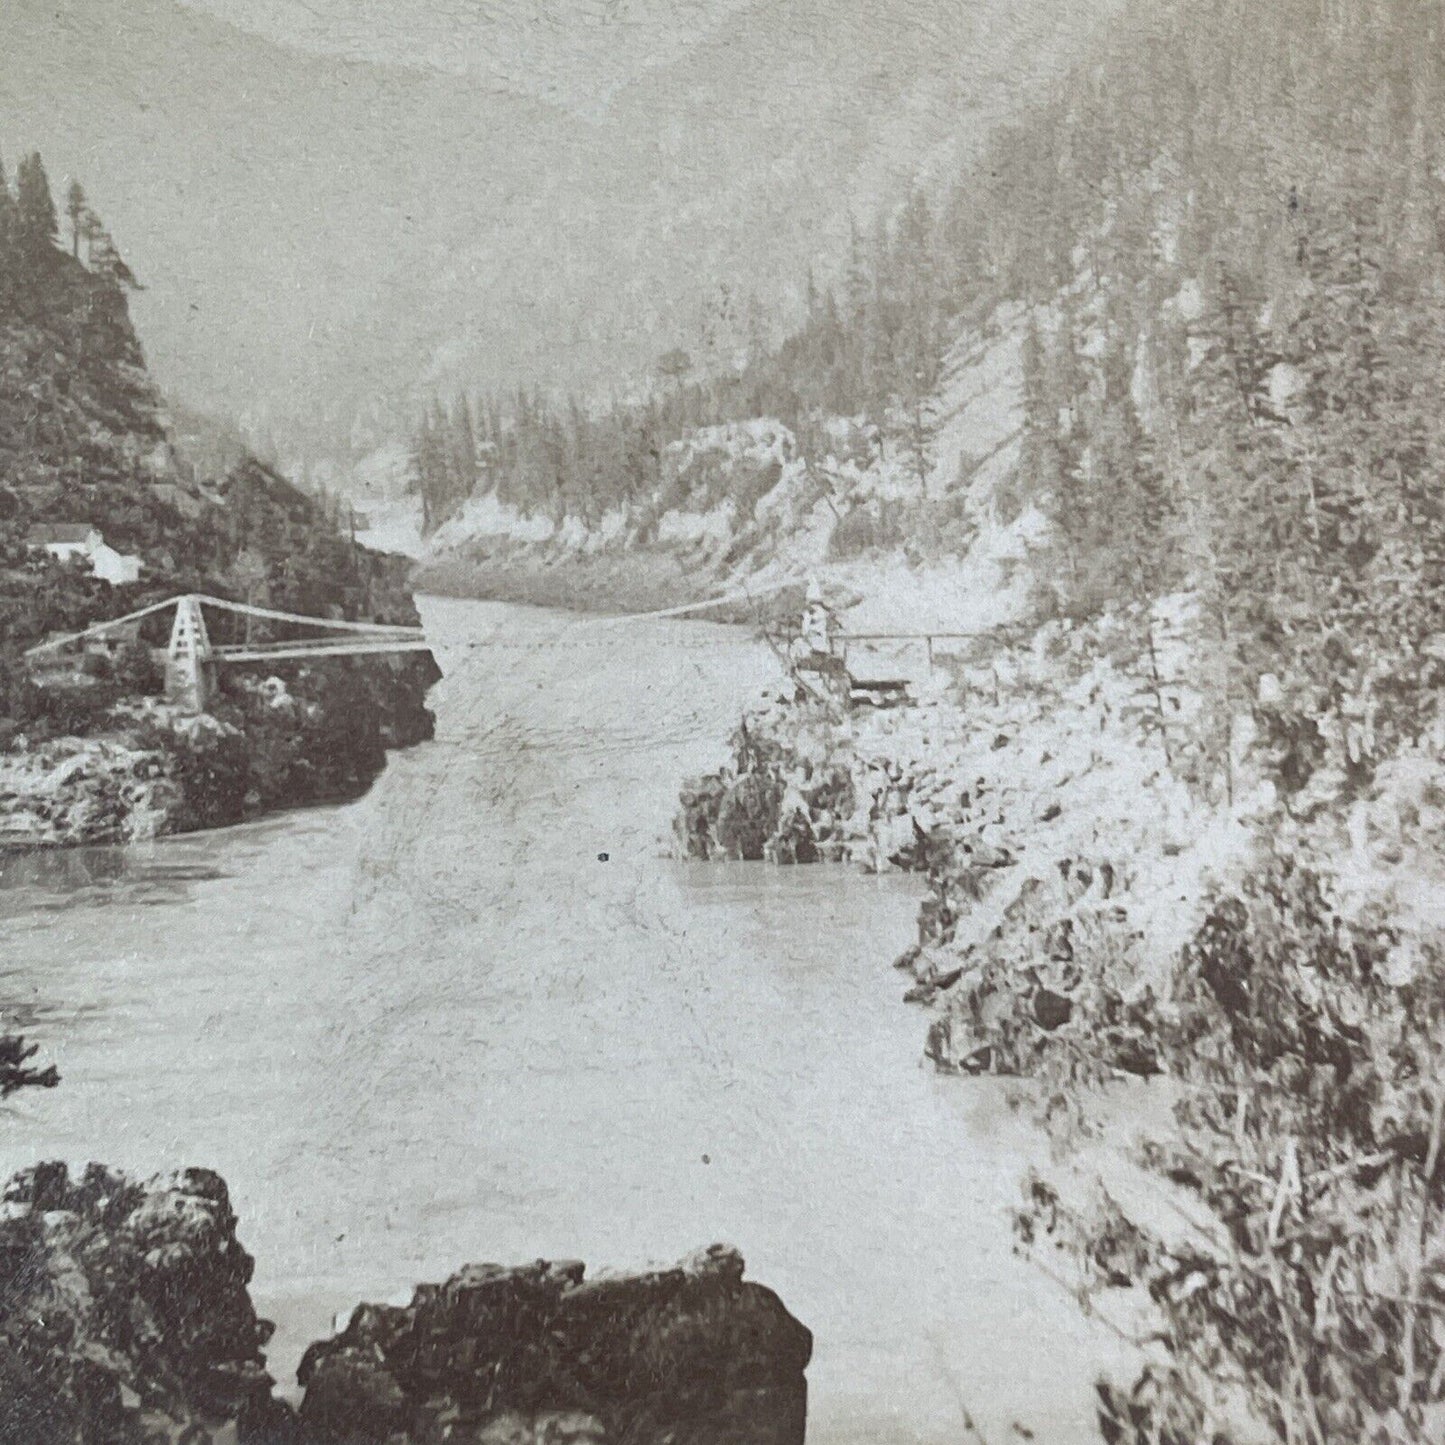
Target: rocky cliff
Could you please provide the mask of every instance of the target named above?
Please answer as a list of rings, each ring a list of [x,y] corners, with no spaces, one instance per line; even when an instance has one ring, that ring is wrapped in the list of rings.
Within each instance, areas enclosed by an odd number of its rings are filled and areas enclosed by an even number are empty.
[[[201,418],[174,425],[150,376],[128,309],[130,274],[93,216],[91,244],[61,249],[42,162],[30,155],[14,196],[0,173],[0,847],[112,842],[233,822],[263,810],[355,795],[378,775],[387,751],[431,736],[425,693],[438,674],[430,657],[274,662],[266,670],[229,670],[208,717],[198,721],[158,703],[161,679],[153,658],[169,639],[170,615],[152,612],[119,651],[60,650],[37,661],[30,650],[48,638],[143,611],[179,594],[197,593],[310,617],[415,624],[407,562],[354,544],[347,511],[304,493]],[[125,555],[126,569],[96,576],[94,550],[64,557],[51,546],[61,526]],[[283,640],[273,622],[218,620],[214,642]]]

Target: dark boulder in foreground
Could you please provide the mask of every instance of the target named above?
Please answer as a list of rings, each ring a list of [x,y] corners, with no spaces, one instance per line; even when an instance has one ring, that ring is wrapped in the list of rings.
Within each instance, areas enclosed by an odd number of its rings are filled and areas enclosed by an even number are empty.
[[[0,1208],[0,1441],[40,1445],[129,1445],[162,1441],[209,1441],[213,1432],[235,1426],[240,1440],[268,1440],[285,1410],[274,1404],[261,1350],[270,1328],[257,1318],[247,1290],[254,1262],[238,1242],[225,1183],[209,1170],[185,1170],[140,1184],[94,1164],[75,1180],[63,1164],[41,1164],[16,1175],[5,1187]]]
[[[298,1375],[306,1393],[299,1414],[274,1397],[262,1352],[271,1327],[257,1317],[248,1292],[254,1262],[239,1243],[225,1183],[212,1172],[193,1168],[140,1183],[95,1164],[74,1179],[63,1164],[40,1164],[13,1177],[0,1197],[0,1445],[508,1445],[803,1445],[811,1335],[766,1287],[745,1282],[738,1252],[717,1245],[672,1269],[586,1280],[583,1264],[472,1265],[441,1285],[421,1285],[406,1308],[361,1305],[341,1334],[310,1346]]]
[[[298,1375],[306,1393],[300,1414],[301,1439],[321,1445],[395,1445],[399,1442],[450,1441],[496,1445],[802,1445],[805,1429],[807,1368],[813,1339],[770,1289],[743,1281],[743,1260],[736,1250],[715,1246],[669,1270],[587,1279],[582,1264],[541,1262],[520,1268],[469,1265],[442,1285],[421,1285],[407,1307],[360,1306],[343,1332],[309,1348]]]

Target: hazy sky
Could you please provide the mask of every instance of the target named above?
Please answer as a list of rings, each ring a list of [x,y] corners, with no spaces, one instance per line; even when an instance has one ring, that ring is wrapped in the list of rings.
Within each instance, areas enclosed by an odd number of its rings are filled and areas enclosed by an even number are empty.
[[[181,0],[245,30],[297,49],[376,63],[403,64],[481,78],[508,89],[541,96],[575,110],[594,111],[611,93],[649,67],[666,65],[748,5],[750,0],[407,0],[400,5],[394,0]]]
[[[529,384],[599,391],[622,387],[665,350],[697,343],[701,310],[723,283],[782,318],[810,268],[825,276],[845,246],[851,217],[864,222],[924,179],[956,174],[959,156],[1068,57],[1073,39],[1113,0],[0,0],[0,150],[8,161],[34,146],[42,151],[57,190],[76,174],[146,288],[131,305],[154,371],[172,396],[236,415],[265,413],[285,429],[364,444],[431,395]]]

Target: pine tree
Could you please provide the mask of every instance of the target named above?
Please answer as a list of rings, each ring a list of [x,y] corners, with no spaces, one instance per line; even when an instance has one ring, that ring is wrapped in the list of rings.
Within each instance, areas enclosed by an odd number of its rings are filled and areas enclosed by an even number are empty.
[[[476,436],[471,404],[462,392],[455,398],[449,423],[454,487],[458,503],[473,494],[478,478],[478,461]]]
[[[16,238],[19,220],[15,199],[7,181],[3,163],[0,161],[0,272],[5,268],[7,255]]]
[[[57,239],[59,232],[58,219],[42,160],[38,152],[32,152],[21,161],[17,174],[17,204],[19,231],[23,244],[32,250],[51,247]]]
[[[117,290],[122,286],[132,290],[143,290],[131,269],[120,255],[109,232],[95,215],[87,211],[82,220],[82,228],[88,244],[87,259],[94,274],[105,279]]]
[[[89,213],[87,202],[83,189],[78,180],[72,179],[67,191],[66,204],[66,213],[70,222],[73,258],[79,260],[81,235],[88,233],[86,223]]]
[[[1282,429],[1274,425],[1267,400],[1271,357],[1256,320],[1261,300],[1227,268],[1219,267],[1206,294],[1204,311],[1192,330],[1201,354],[1190,378],[1185,446],[1196,572],[1216,617],[1216,633],[1227,639],[1233,666],[1245,675],[1230,691],[1251,694],[1255,677],[1267,668],[1260,639],[1278,632],[1281,622],[1302,606],[1298,575],[1291,562],[1302,543],[1303,499],[1284,450]]]
[[[444,438],[436,426],[435,411],[423,414],[414,437],[409,466],[408,491],[419,496],[422,504],[422,532],[428,536],[447,516],[447,467],[445,457],[446,448]]]
[[[1058,429],[1059,410],[1049,385],[1047,353],[1036,315],[1031,311],[1023,342],[1021,357],[1023,418],[1016,480],[1020,501],[1041,500],[1047,505],[1059,489],[1061,478]]]
[[[1061,589],[1075,607],[1092,608],[1100,599],[1094,576],[1097,550],[1107,536],[1109,523],[1099,507],[1092,486],[1091,459],[1086,421],[1090,382],[1081,351],[1080,321],[1071,308],[1065,305],[1046,352],[1042,376],[1042,409],[1045,415],[1041,434],[1053,433],[1047,454],[1050,489],[1039,497],[1041,508],[1050,521],[1054,543],[1063,556],[1058,575],[1063,581]]]

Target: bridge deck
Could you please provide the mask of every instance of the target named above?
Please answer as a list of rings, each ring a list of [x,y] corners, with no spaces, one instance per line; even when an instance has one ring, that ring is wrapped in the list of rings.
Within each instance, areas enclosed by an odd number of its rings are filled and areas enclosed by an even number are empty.
[[[318,657],[364,655],[426,651],[431,651],[431,644],[424,639],[397,638],[368,641],[340,639],[334,642],[291,642],[261,643],[213,646],[208,655],[214,661],[230,663]]]

